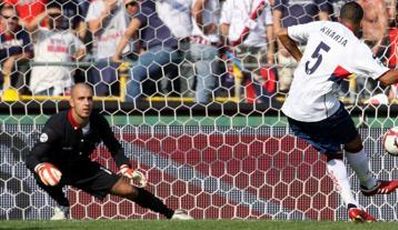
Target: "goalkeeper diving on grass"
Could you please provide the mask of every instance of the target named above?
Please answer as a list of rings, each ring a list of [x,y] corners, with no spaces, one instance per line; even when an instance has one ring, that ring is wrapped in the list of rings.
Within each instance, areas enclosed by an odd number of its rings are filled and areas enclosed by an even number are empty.
[[[33,173],[39,187],[47,192],[49,196],[57,202],[58,206],[54,209],[55,213],[51,219],[69,219],[69,202],[63,191],[64,186],[69,185],[82,190],[100,199],[109,194],[125,198],[162,215],[169,219],[193,219],[182,210],[173,210],[167,207],[163,202],[148,191],[144,189],[147,183],[147,179],[143,173],[132,168],[129,159],[124,155],[124,151],[119,141],[115,137],[105,117],[93,111],[93,90],[88,84],[78,83],[72,87],[69,103],[70,109],[51,116],[42,130],[40,137],[27,158],[26,165]],[[119,173],[115,174],[100,164],[90,159],[90,155],[102,140],[110,152],[114,161],[119,168]]]

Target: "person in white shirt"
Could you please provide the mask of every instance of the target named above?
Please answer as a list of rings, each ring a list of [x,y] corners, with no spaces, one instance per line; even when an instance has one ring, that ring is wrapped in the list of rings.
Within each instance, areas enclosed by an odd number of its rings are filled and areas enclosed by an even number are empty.
[[[386,86],[398,82],[398,71],[389,69],[373,58],[371,50],[357,38],[361,28],[361,23],[363,16],[363,10],[357,2],[350,2],[343,6],[340,13],[340,22],[322,21],[288,27],[277,35],[286,49],[298,62],[291,87],[285,102],[282,107],[282,111],[287,117],[290,128],[296,136],[305,140],[321,153],[327,156],[327,169],[348,209],[348,215],[351,220],[359,222],[372,222],[377,220],[361,208],[352,193],[343,158],[342,145],[348,162],[358,177],[362,194],[366,196],[393,193],[398,187],[398,180],[384,181],[375,179],[369,168],[369,160],[363,146],[360,134],[349,114],[337,97],[340,83],[352,73],[368,76],[379,81]],[[298,48],[298,43],[308,43],[303,55]]]
[[[191,20],[191,10],[192,0],[156,0],[156,11],[159,17],[169,28],[174,36],[178,39],[188,39],[191,34],[193,26]]]
[[[85,56],[85,47],[83,44],[72,31],[62,28],[63,20],[61,9],[57,5],[53,5],[44,12],[39,15],[26,25],[26,29],[32,33],[34,48],[34,62],[57,62],[59,63],[79,60]],[[70,93],[70,89],[74,83],[73,74],[74,72],[72,67],[60,66],[34,66],[31,71],[30,88],[33,95],[67,95]],[[47,27],[40,27],[39,25],[45,19]]]
[[[228,39],[228,43],[234,50],[237,57],[242,60],[244,69],[245,69],[244,74],[246,78],[253,79],[257,88],[261,87],[259,83],[263,83],[263,79],[260,74],[261,68],[267,65],[272,65],[274,62],[274,39],[272,15],[269,0],[226,0],[222,7],[220,21],[221,27],[220,25],[221,34]],[[260,93],[263,91],[259,89],[255,89]]]
[[[178,41],[178,48],[179,52],[178,54],[181,58],[181,63],[178,63],[178,68],[170,68],[170,70],[167,74],[168,76],[162,80],[162,91],[171,92],[174,94],[178,92],[188,94],[193,81],[192,73],[191,69],[192,69],[191,63],[187,61],[190,48],[190,38],[193,27],[191,17],[192,15],[191,8],[193,0],[153,0],[156,4],[156,11],[159,17],[170,30],[173,35]],[[214,2],[219,0],[210,0]]]
[[[191,37],[190,58],[194,64],[196,76],[196,102],[206,104],[212,101],[217,80],[216,75],[219,72],[218,67],[219,63],[217,59],[218,55],[218,47],[220,43],[220,39],[218,35],[218,23],[219,19],[220,5],[218,0],[193,0],[192,13],[193,29]]]
[[[90,3],[87,15],[85,20],[88,24],[88,28],[93,35],[94,46],[93,48],[94,52],[93,57],[96,64],[91,70],[87,80],[94,86],[95,95],[100,96],[104,96],[112,94],[117,94],[117,71],[118,63],[110,63],[110,58],[115,54],[118,43],[125,32],[130,21],[125,7],[130,1],[116,0],[95,0]],[[130,46],[126,46],[122,54],[127,54],[130,50]]]

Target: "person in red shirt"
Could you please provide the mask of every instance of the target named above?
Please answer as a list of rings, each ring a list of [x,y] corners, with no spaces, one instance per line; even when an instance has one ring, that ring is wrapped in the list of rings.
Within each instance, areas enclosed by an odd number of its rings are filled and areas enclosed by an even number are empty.
[[[2,1],[6,4],[4,5],[10,5],[14,7],[20,19],[20,23],[24,25],[24,24],[29,23],[38,15],[44,11],[45,11],[48,0],[27,0],[23,1],[17,0],[4,0]]]

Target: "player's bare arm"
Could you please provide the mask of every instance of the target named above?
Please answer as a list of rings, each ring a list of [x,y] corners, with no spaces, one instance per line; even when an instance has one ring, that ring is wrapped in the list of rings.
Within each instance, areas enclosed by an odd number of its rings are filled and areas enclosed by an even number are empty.
[[[228,44],[228,39],[229,29],[230,25],[225,23],[222,23],[220,26],[220,31],[223,43],[226,44]]]
[[[278,33],[281,32],[282,28],[281,21],[282,16],[282,12],[278,10],[273,10],[272,14],[273,18],[273,23],[274,31],[276,34],[280,34]]]
[[[88,24],[88,29],[89,29],[91,33],[96,34],[103,30],[101,29],[106,27],[103,25],[108,18],[112,15],[111,12],[115,9],[117,8],[117,0],[107,0],[103,2],[105,3],[104,8],[102,12],[100,17],[94,20],[88,21],[87,26]]]
[[[196,0],[193,5],[192,8],[192,15],[200,29],[202,30],[204,34],[209,34],[215,32],[217,29],[217,25],[213,23],[204,24],[203,21],[203,12],[205,5],[208,1],[209,0]]]
[[[278,34],[278,37],[280,41],[282,44],[286,49],[298,62],[300,61],[302,57],[302,53],[299,49],[296,42],[289,37],[286,29],[282,29]]]
[[[385,86],[386,86],[398,83],[398,70],[395,70],[391,69],[382,75],[378,80]]]
[[[112,61],[117,62],[121,62],[121,56],[124,49],[127,45],[129,41],[136,33],[141,26],[141,21],[135,18],[130,22],[130,23],[126,31],[122,37],[121,38],[117,46],[116,51],[113,57],[112,56]]]
[[[79,61],[83,59],[86,54],[86,49],[78,49],[73,55],[73,59],[77,61]]]
[[[274,64],[274,59],[275,47],[275,43],[274,34],[273,25],[268,25],[266,28],[266,35],[268,43],[267,56],[267,60],[269,64]]]
[[[29,23],[25,25],[25,29],[26,29],[31,32],[35,32],[38,28],[40,24],[44,19],[50,15],[61,15],[62,11],[58,8],[54,7],[53,8],[49,8],[45,11],[37,16]]]

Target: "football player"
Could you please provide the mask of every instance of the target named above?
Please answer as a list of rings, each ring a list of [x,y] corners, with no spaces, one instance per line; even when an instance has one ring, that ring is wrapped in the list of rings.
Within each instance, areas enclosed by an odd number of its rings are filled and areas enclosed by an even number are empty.
[[[64,219],[68,218],[70,204],[62,189],[66,184],[82,190],[100,199],[104,198],[109,193],[132,201],[143,207],[163,215],[169,219],[191,219],[191,217],[181,210],[174,211],[166,206],[163,202],[148,191],[144,189],[147,180],[143,173],[132,168],[119,141],[115,137],[106,119],[100,114],[93,112],[93,90],[87,84],[79,83],[71,88],[70,109],[51,116],[42,130],[40,137],[27,158],[27,166],[34,174],[38,185],[45,191],[57,202],[58,206],[52,219]],[[97,145],[102,140],[111,153],[113,159],[120,170],[117,175],[98,163],[90,159],[90,154],[95,150]],[[133,187],[130,180],[134,181],[138,185]]]
[[[363,10],[357,2],[350,2],[343,6],[340,13],[340,22],[321,21],[289,27],[278,35],[280,40],[285,47],[299,63],[294,73],[294,78],[287,98],[282,107],[282,111],[288,118],[289,125],[295,135],[305,140],[321,153],[327,155],[327,169],[348,209],[348,214],[350,219],[357,222],[372,222],[377,220],[360,207],[357,201],[352,194],[341,147],[343,144],[348,162],[359,178],[361,192],[366,196],[393,193],[398,187],[398,180],[384,181],[375,179],[369,168],[369,159],[362,143],[361,137],[344,105],[338,99],[336,93],[342,80],[354,73],[369,76],[385,85],[389,85],[398,82],[398,71],[389,69],[373,58],[371,50],[357,38],[360,33]],[[303,55],[298,48],[297,43],[303,43],[308,44]]]

